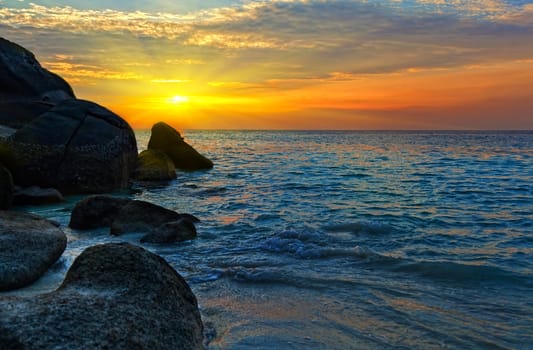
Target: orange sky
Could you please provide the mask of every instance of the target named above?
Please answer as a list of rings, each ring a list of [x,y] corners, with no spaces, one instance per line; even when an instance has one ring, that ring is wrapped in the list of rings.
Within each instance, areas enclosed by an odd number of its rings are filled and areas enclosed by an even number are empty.
[[[125,118],[135,127],[148,128],[156,121],[163,120],[181,129],[533,129],[533,5],[508,1],[484,0],[443,2],[435,0],[392,1],[302,1],[292,0],[224,2],[224,6],[211,5],[204,8],[172,8],[170,2],[161,2],[161,8],[150,8],[147,2],[135,2],[142,10],[118,6],[114,8],[89,8],[77,1],[40,4],[6,0],[0,3],[0,21],[5,37],[32,50],[43,65],[71,82],[78,97],[95,101],[111,109]]]

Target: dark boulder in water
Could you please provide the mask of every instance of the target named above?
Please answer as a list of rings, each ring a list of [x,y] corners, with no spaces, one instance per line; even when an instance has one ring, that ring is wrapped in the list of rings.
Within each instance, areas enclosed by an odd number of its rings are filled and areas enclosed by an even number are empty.
[[[4,210],[10,208],[13,202],[14,185],[11,174],[0,162],[0,210]]]
[[[141,238],[141,242],[154,243],[167,243],[180,242],[193,239],[195,238],[197,234],[196,229],[193,223],[187,219],[183,218],[177,221],[164,223],[147,234]]]
[[[159,122],[154,124],[151,130],[151,137],[148,144],[148,149],[157,149],[167,154],[174,164],[177,169],[192,171],[193,170],[209,169],[213,167],[212,161],[199,153],[191,146],[184,141],[179,132],[164,122]]]
[[[66,99],[76,98],[75,97],[72,89],[66,81],[57,75],[43,68],[32,53],[26,49],[14,43],[0,37],[0,103],[7,101],[20,100],[27,100],[31,99],[56,103]]]
[[[68,272],[62,285],[54,292],[30,298],[14,297],[0,299],[0,349],[16,347],[31,349],[203,349],[203,326],[196,298],[184,279],[162,258],[142,248],[128,244],[113,243],[90,247],[77,258]]]
[[[0,290],[16,289],[30,284],[43,275],[52,264],[56,262],[66,248],[67,239],[64,233],[51,222],[35,215],[18,212],[0,211]]]
[[[162,151],[155,149],[151,149],[143,151],[139,155],[137,167],[135,173],[135,179],[142,181],[161,181],[176,179],[176,173],[174,164],[170,158]]]
[[[94,195],[86,198],[77,203],[72,211],[69,225],[71,228],[84,230],[100,227],[110,227],[110,233],[114,235],[119,235],[124,233],[139,232],[149,232],[165,223],[178,221],[182,219],[189,221],[191,223],[200,222],[197,218],[190,214],[180,214],[172,210],[144,201],[121,198],[103,195]]]
[[[58,190],[51,188],[42,188],[34,186],[23,188],[16,186],[14,194],[13,203],[16,205],[38,205],[58,203],[64,201],[64,197]]]
[[[27,186],[53,187],[66,194],[77,193],[99,193],[127,187],[130,175],[135,168],[137,153],[135,136],[130,126],[119,116],[104,108],[91,102],[79,100],[65,100],[6,139],[6,143],[12,154],[15,162],[11,169],[16,185]]]
[[[110,227],[113,221],[122,207],[131,201],[130,199],[114,197],[105,195],[94,195],[85,198],[76,204],[71,213],[69,227],[82,230],[92,229],[100,227]]]
[[[122,207],[118,214],[114,219],[111,225],[110,234],[117,235],[130,232],[147,232],[165,223],[179,220],[182,216],[174,211],[148,202],[136,200],[133,200]]]

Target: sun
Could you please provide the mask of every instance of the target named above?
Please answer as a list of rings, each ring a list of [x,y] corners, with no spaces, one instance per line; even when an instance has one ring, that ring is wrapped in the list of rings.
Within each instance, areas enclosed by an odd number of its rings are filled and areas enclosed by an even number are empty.
[[[189,102],[189,98],[186,96],[177,95],[168,99],[168,102],[171,103],[176,104],[180,104]]]

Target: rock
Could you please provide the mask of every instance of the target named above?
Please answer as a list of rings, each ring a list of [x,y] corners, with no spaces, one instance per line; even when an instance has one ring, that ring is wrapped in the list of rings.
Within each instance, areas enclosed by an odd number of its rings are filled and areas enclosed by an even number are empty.
[[[99,227],[110,227],[110,233],[113,235],[119,235],[124,233],[139,232],[149,232],[165,223],[176,221],[183,219],[193,223],[201,221],[193,215],[184,213],[180,214],[176,212],[148,202],[123,198],[119,198],[105,195],[94,195],[88,197],[77,203],[72,211],[69,227],[82,230],[98,228]]]
[[[139,247],[124,243],[111,243],[88,248],[75,260],[60,288],[53,292],[30,298],[14,297],[0,299],[0,349],[16,347],[32,349],[203,349],[203,326],[196,298],[184,279],[162,258]]]
[[[11,174],[5,167],[0,164],[0,210],[4,210],[10,208],[13,202],[13,197],[14,187],[12,178]]]
[[[155,243],[164,243],[181,242],[186,240],[190,240],[195,238],[197,234],[196,229],[193,223],[186,219],[183,218],[177,221],[165,223],[150,232],[141,238],[140,242]]]
[[[72,89],[67,82],[55,74],[43,68],[32,53],[26,49],[10,41],[0,38],[0,102],[35,99],[36,100],[52,102],[56,103],[66,99],[70,99],[75,97]]]
[[[31,122],[52,108],[54,104],[40,101],[30,100],[24,100],[24,98],[17,98],[16,100],[6,101],[0,101],[0,125],[12,128],[16,130]]]
[[[64,233],[49,221],[34,215],[20,212],[0,211],[0,290],[7,290],[16,289],[30,284],[43,275],[47,270],[61,255],[66,247],[67,239]]]
[[[176,212],[148,202],[136,200],[133,200],[121,208],[111,225],[110,232],[113,235],[119,235],[124,233],[139,232],[148,232],[157,227],[165,223],[179,220],[183,217]]]
[[[15,183],[21,186],[35,186],[56,188],[64,194],[81,193],[99,193],[127,187],[130,175],[135,168],[137,157],[137,149],[135,136],[130,126],[121,118],[107,109],[91,102],[79,100],[65,100],[36,119],[24,126],[6,140],[15,162],[11,169]]]
[[[209,169],[213,167],[213,162],[200,154],[192,147],[184,141],[179,132],[164,122],[161,122],[154,124],[151,130],[151,137],[148,144],[148,149],[155,149],[163,151],[173,161],[176,168],[183,170],[192,170]]]
[[[139,155],[137,167],[135,174],[135,179],[142,181],[161,181],[175,179],[176,175],[174,164],[170,158],[162,151],[154,149],[142,151]]]
[[[130,199],[113,197],[104,195],[94,195],[86,198],[77,203],[72,211],[70,220],[69,227],[82,230],[98,228],[99,227],[110,227],[113,221],[122,207],[131,201]]]
[[[28,188],[15,187],[13,203],[16,205],[37,205],[59,203],[65,200],[62,195],[58,190],[51,188],[41,188],[36,186],[26,187]]]

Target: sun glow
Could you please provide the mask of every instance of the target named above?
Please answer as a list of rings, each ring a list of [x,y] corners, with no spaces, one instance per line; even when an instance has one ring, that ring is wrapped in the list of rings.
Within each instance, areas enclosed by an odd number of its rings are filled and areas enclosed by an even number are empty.
[[[168,99],[168,102],[174,104],[180,104],[189,102],[189,98],[187,96],[183,96],[177,95]]]

